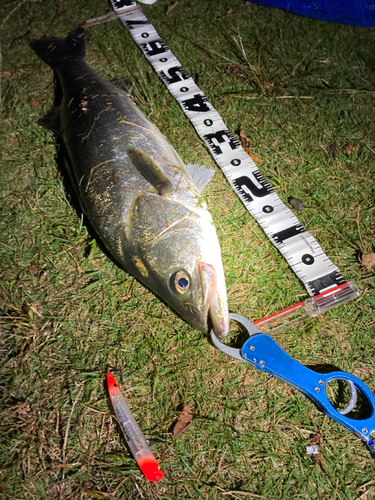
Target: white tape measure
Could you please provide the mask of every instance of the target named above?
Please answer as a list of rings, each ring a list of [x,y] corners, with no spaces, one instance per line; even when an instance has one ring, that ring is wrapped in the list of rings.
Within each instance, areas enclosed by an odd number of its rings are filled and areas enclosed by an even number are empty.
[[[111,0],[114,10],[170,92],[175,98],[194,126],[199,136],[204,142],[234,190],[250,213],[260,224],[271,241],[284,256],[293,270],[303,283],[311,297],[330,298],[319,312],[329,309],[358,296],[360,292],[354,283],[346,283],[339,270],[329,259],[313,236],[306,230],[293,213],[281,200],[272,187],[264,178],[253,161],[245,151],[234,134],[227,129],[219,114],[209,102],[207,97],[197,86],[191,77],[158,34],[152,25],[133,0]],[[101,18],[87,22],[83,26],[95,25]]]

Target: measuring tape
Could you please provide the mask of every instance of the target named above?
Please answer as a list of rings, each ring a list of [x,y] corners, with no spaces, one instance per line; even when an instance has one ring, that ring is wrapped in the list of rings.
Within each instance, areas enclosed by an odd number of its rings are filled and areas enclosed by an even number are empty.
[[[114,13],[88,21],[81,26],[86,27],[118,17],[128,30],[134,40],[191,122],[230,184],[249,212],[259,223],[273,244],[283,254],[290,266],[303,283],[312,298],[256,323],[267,327],[275,322],[288,323],[291,317],[293,321],[311,317],[356,298],[360,295],[360,291],[353,282],[346,283],[339,270],[329,259],[313,236],[306,230],[293,213],[281,200],[272,187],[262,175],[254,162],[242,147],[237,137],[229,131],[218,113],[209,102],[205,94],[200,90],[191,77],[171,51],[133,0],[111,0]]]

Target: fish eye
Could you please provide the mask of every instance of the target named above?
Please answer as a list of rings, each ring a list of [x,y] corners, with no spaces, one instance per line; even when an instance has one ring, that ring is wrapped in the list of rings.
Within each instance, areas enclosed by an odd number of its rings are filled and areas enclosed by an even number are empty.
[[[182,294],[186,293],[190,286],[190,279],[186,272],[184,271],[178,271],[175,275],[174,281],[175,289],[176,289],[178,293]]]

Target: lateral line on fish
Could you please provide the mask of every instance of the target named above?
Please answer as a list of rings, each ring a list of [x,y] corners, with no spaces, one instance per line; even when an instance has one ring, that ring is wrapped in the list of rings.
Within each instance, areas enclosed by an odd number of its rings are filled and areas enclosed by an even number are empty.
[[[172,223],[167,220],[165,223],[169,225],[167,226],[159,233],[157,235],[152,241],[153,242],[155,242],[173,227],[178,224],[179,224],[183,221],[188,220],[192,213],[191,211],[189,214],[181,218],[176,221],[172,222]],[[188,241],[190,240],[186,240],[182,239],[181,242]]]
[[[199,89],[190,75],[182,66],[139,7],[134,11],[135,1],[131,1],[124,7],[117,7],[115,0],[111,0],[113,9],[147,59],[191,122],[200,137],[223,172],[231,186],[251,215],[257,220],[273,244],[283,255],[294,272],[303,283],[310,296],[314,297],[333,288],[346,283],[339,270],[326,255],[316,240],[303,226],[294,214],[282,201],[275,191],[263,176],[254,162],[242,147],[237,137],[229,131],[219,114],[209,102],[207,96]]]

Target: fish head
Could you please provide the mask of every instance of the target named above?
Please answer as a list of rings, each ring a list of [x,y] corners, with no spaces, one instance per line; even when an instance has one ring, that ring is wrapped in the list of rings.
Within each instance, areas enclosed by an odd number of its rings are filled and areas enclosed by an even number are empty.
[[[127,228],[128,240],[131,246],[132,260],[138,271],[137,275],[141,281],[163,299],[185,320],[194,327],[205,333],[212,329],[219,338],[226,338],[229,329],[228,306],[223,266],[221,256],[220,246],[210,213],[203,207],[192,207],[175,200],[154,193],[146,192],[137,196],[130,214]]]

